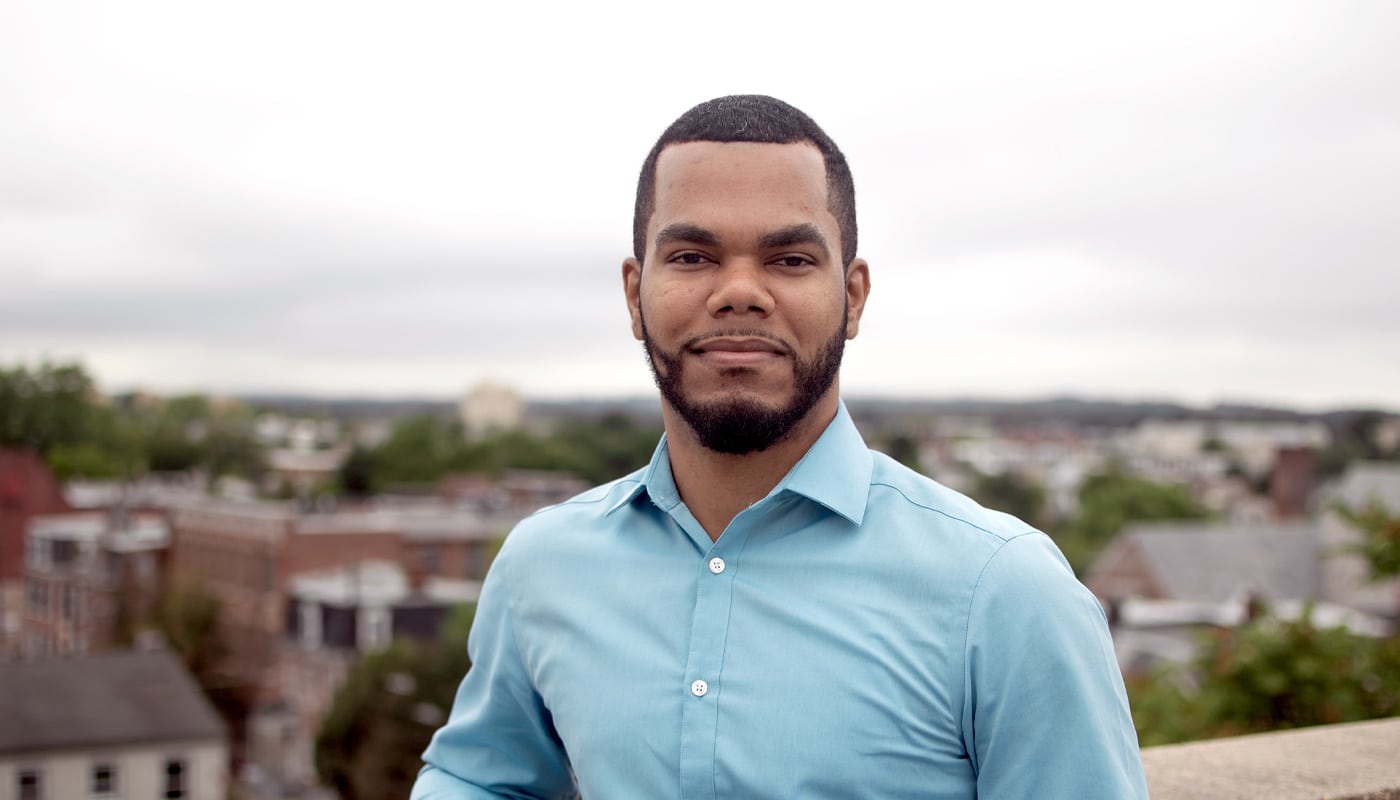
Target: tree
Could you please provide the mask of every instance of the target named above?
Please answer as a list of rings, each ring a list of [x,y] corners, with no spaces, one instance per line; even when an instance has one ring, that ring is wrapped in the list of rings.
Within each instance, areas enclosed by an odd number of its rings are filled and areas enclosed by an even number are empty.
[[[241,741],[247,715],[252,703],[252,687],[242,685],[224,671],[224,662],[229,652],[220,627],[221,602],[218,597],[203,588],[191,585],[173,586],[165,592],[157,609],[155,622],[168,644],[182,660],[213,705],[228,725],[235,740]]]
[[[919,443],[916,438],[906,433],[896,433],[886,437],[883,452],[901,464],[917,472],[923,472],[919,450]]]
[[[1351,550],[1363,557],[1368,563],[1373,579],[1400,577],[1400,517],[1392,516],[1382,503],[1374,500],[1362,509],[1354,509],[1341,505],[1335,507],[1338,514],[1362,533],[1362,540]]]
[[[1191,520],[1207,518],[1208,513],[1184,486],[1161,484],[1114,469],[1088,478],[1080,488],[1078,513],[1054,537],[1076,572],[1080,574],[1091,565],[1093,559],[1128,523],[1157,520]]]
[[[421,414],[406,418],[397,424],[388,438],[373,453],[372,485],[382,487],[397,484],[426,484],[436,481],[449,471],[449,465],[462,451],[464,442],[459,425],[440,416],[429,414]]]
[[[351,450],[338,472],[337,483],[340,489],[346,496],[354,498],[364,498],[373,495],[376,489],[375,482],[376,457],[373,451],[358,445]]]
[[[1264,614],[1243,627],[1212,631],[1189,669],[1163,669],[1146,678],[1128,683],[1130,701],[1141,744],[1145,745],[1400,715],[1400,635],[1377,638],[1354,634],[1342,627],[1320,628],[1313,623],[1310,607],[1295,620],[1283,620]],[[1359,549],[1371,564],[1374,578],[1393,577],[1400,573],[1400,520],[1376,503],[1359,512],[1337,509],[1367,535]]]
[[[1041,524],[1045,498],[1044,490],[1034,482],[1010,472],[997,475],[979,474],[970,492],[971,496],[984,506],[1008,513],[1036,526]]]
[[[93,423],[95,387],[90,377],[79,364],[52,364],[46,362],[31,370],[22,366],[11,369],[0,369],[0,446],[28,448],[43,454],[56,445],[75,445],[83,442],[90,436]]]
[[[1141,744],[1148,745],[1400,715],[1400,637],[1374,638],[1355,634],[1343,628],[1317,628],[1309,610],[1294,621],[1265,615],[1240,628],[1216,630],[1204,641],[1200,652],[1188,671],[1166,669],[1129,685],[1131,704]]]
[[[388,649],[366,656],[352,668],[343,687],[337,693],[316,737],[315,756],[316,770],[322,782],[333,787],[344,800],[373,800],[390,797],[407,797],[421,765],[421,755],[436,728],[447,718],[457,687],[470,666],[465,644],[475,607],[466,604],[450,613],[438,639],[426,642],[396,640]]]

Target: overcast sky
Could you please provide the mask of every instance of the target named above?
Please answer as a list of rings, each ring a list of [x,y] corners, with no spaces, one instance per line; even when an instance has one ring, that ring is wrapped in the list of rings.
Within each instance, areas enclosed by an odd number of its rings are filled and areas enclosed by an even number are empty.
[[[347,2],[7,0],[0,20],[0,365],[80,358],[105,388],[450,397],[485,379],[508,383],[535,397],[644,395],[652,385],[625,313],[619,266],[629,251],[635,173],[655,137],[681,111],[713,95],[771,93],[807,110],[843,147],[855,173],[862,241],[874,285],[860,336],[848,349],[842,384],[847,395],[1030,397],[1069,393],[1099,398],[1275,402],[1307,409],[1359,404],[1400,408],[1400,2],[1014,3],[896,4]]]

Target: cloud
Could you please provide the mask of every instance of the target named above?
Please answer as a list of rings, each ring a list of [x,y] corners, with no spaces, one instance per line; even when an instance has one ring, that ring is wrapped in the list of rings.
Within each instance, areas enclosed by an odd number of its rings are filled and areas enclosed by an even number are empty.
[[[253,2],[225,8],[146,0],[113,7],[94,2],[20,0],[0,43],[0,231],[0,362],[61,352],[83,358],[110,384],[351,392],[455,391],[471,375],[495,373],[545,393],[648,391],[648,380],[625,322],[617,266],[629,247],[633,182],[642,156],[667,120],[708,95],[755,90],[781,95],[811,112],[843,146],[856,173],[864,253],[874,264],[871,309],[848,364],[846,385],[867,392],[1029,394],[1063,390],[1204,397],[1252,395],[1311,404],[1361,398],[1400,406],[1397,228],[1391,219],[1400,199],[1400,58],[1387,37],[1400,21],[1400,6],[1306,2],[1180,4],[1151,8],[1088,4],[933,5],[920,25],[877,3],[832,17],[749,3],[703,15],[637,4],[538,11],[429,2],[393,10],[353,4]]]

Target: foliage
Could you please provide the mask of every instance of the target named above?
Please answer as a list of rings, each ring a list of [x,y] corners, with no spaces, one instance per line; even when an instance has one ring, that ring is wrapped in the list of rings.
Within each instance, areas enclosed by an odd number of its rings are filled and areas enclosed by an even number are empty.
[[[229,652],[219,624],[221,604],[217,596],[204,589],[194,586],[175,586],[166,591],[157,609],[155,623],[169,645],[182,660],[204,692],[229,726],[233,735],[241,738],[244,723],[252,701],[251,687],[239,685],[224,672],[223,663]]]
[[[373,464],[371,485],[380,487],[398,484],[431,483],[450,471],[454,462],[462,456],[464,444],[460,425],[450,419],[430,414],[419,414],[404,419],[397,424],[388,439],[372,452]]]
[[[32,369],[23,366],[0,370],[0,446],[29,449],[42,455],[61,481],[76,477],[96,477],[111,478],[129,476],[141,470],[143,462],[140,443],[133,428],[109,407],[98,402],[95,384],[79,364],[53,364],[45,362]]]
[[[915,437],[905,433],[897,433],[885,437],[885,445],[881,450],[901,464],[917,472],[923,472],[919,451],[919,442]]]
[[[1359,510],[1340,505],[1335,507],[1338,514],[1362,533],[1362,542],[1350,549],[1364,558],[1368,563],[1374,580],[1400,577],[1400,517],[1392,516],[1382,502],[1374,500]]]
[[[438,639],[427,642],[396,640],[388,649],[364,657],[351,670],[345,684],[336,694],[318,733],[315,748],[316,769],[322,782],[334,788],[344,800],[360,800],[407,796],[421,764],[420,757],[436,728],[445,720],[459,682],[470,666],[465,645],[474,608],[469,605],[458,608],[449,616]]]
[[[1056,541],[1078,574],[1082,574],[1101,550],[1129,523],[1158,520],[1193,520],[1206,518],[1208,513],[1184,486],[1163,484],[1127,474],[1116,469],[1089,477],[1079,489],[1079,513],[1056,533]]]
[[[969,493],[973,499],[984,506],[1008,513],[1034,526],[1041,526],[1045,502],[1044,490],[1035,482],[1010,472],[997,475],[979,474]]]
[[[43,363],[35,367],[0,368],[0,446],[27,448],[41,454],[60,481],[75,478],[133,478],[149,470],[178,471],[199,467],[214,476],[232,473],[255,479],[262,471],[262,456],[252,431],[252,411],[238,404],[216,404],[200,394],[154,403],[137,403],[133,397],[111,403],[101,398],[93,381],[81,365]]]
[[[373,494],[377,488],[375,484],[375,474],[377,459],[373,451],[357,445],[350,452],[338,472],[337,479],[338,488],[344,495],[354,498],[364,498]]]
[[[92,401],[96,393],[93,382],[81,366],[74,364],[52,364],[46,362],[31,370],[22,366],[11,369],[0,369],[0,446],[27,448],[42,453],[57,445],[76,445],[86,440],[92,433],[96,408]]]
[[[1142,746],[1180,741],[1400,715],[1400,638],[1379,639],[1354,634],[1343,628],[1317,628],[1308,612],[1289,622],[1266,615],[1240,628],[1213,631],[1188,672],[1166,670],[1129,684],[1130,699]]]
[[[577,419],[563,421],[551,434],[540,437],[519,429],[499,432],[481,441],[467,442],[457,421],[425,413],[401,421],[382,445],[364,455],[370,477],[369,486],[376,490],[393,485],[431,483],[452,472],[471,472],[497,476],[510,468],[568,472],[594,484],[616,478],[647,463],[661,431],[637,425],[622,414],[607,415],[595,421]]]

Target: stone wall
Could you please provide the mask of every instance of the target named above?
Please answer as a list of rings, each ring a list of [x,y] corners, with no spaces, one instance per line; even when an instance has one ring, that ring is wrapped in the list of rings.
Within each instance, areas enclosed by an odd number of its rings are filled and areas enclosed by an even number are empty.
[[[1311,728],[1148,748],[1142,751],[1151,797],[1159,800],[1400,800],[1400,718]]]

